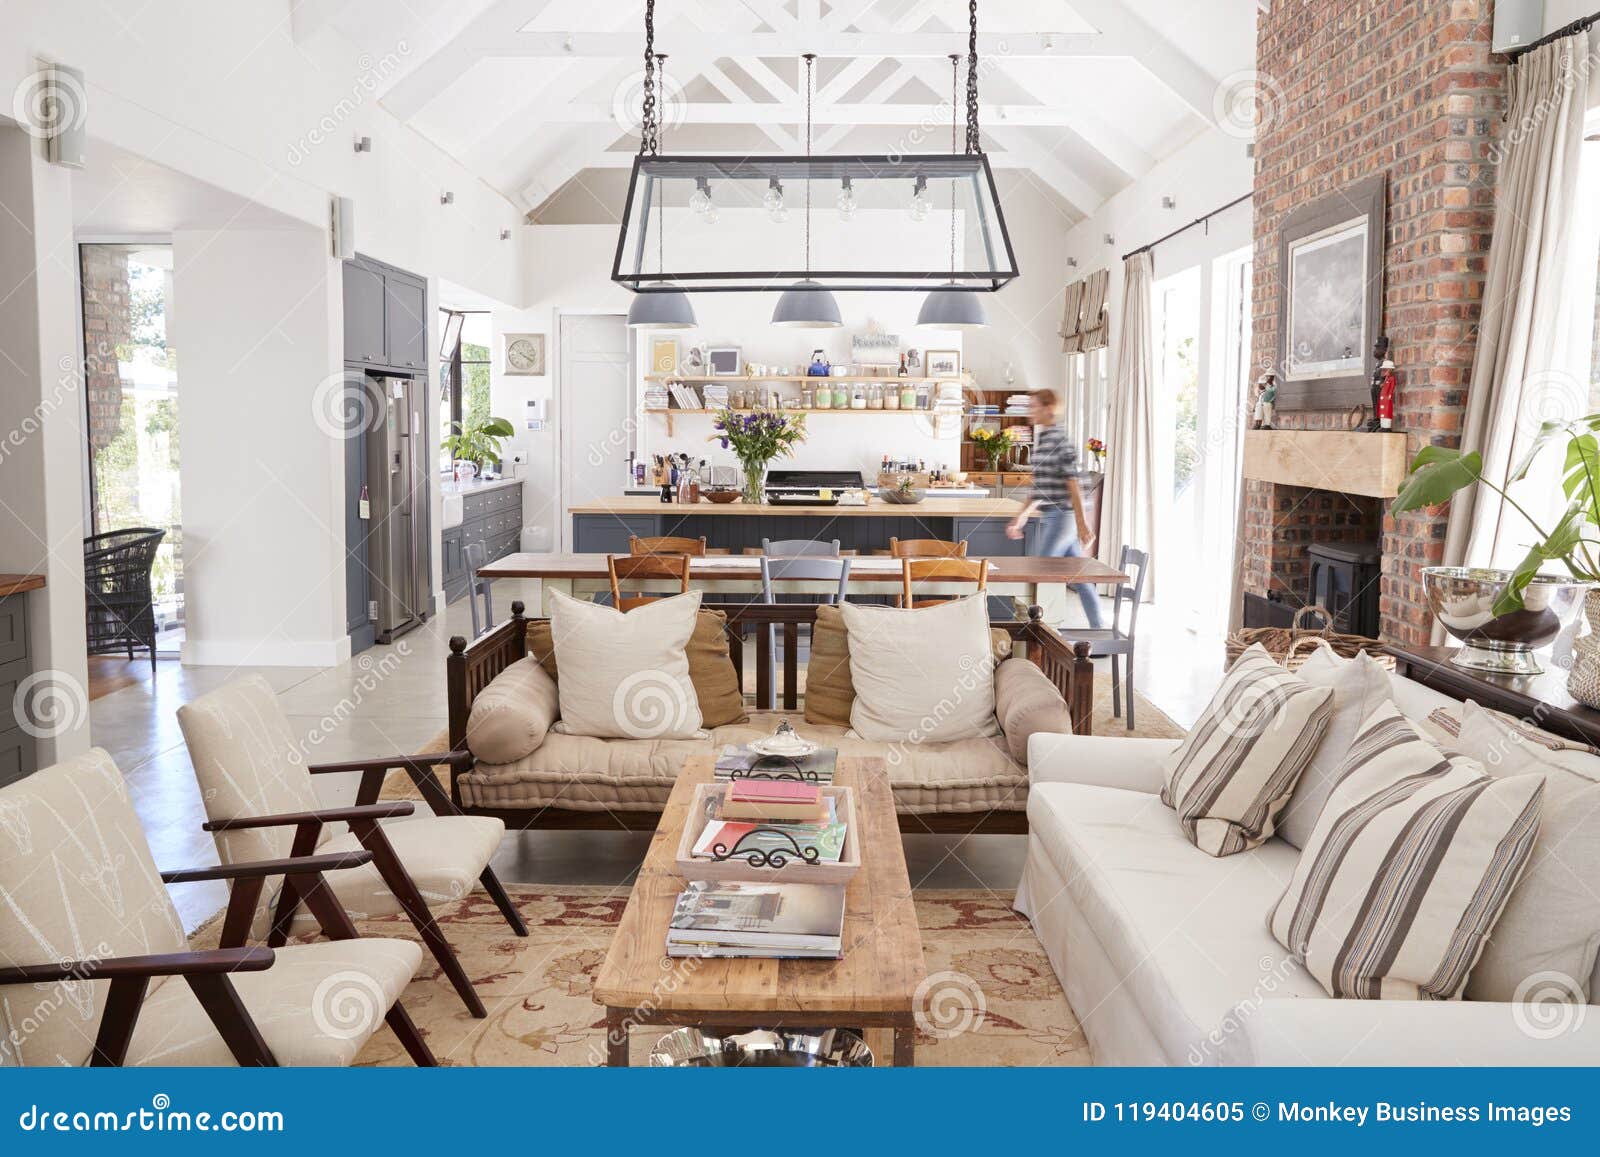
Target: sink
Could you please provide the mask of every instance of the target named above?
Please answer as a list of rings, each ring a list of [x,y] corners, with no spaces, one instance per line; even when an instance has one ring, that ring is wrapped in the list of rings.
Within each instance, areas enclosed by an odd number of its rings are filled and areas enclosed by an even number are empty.
[[[464,515],[464,496],[459,494],[443,494],[442,499],[442,529],[454,528],[462,523]]]

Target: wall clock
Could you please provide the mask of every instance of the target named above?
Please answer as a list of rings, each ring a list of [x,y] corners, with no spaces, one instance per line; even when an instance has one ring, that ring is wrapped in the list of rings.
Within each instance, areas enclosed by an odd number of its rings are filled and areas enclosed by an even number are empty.
[[[540,376],[545,374],[545,334],[522,334],[508,333],[505,337],[504,373],[508,375]]]

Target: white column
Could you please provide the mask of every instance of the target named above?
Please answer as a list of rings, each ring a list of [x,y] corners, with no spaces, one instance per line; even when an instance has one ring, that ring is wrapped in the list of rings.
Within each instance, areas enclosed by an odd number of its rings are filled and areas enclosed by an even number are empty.
[[[0,308],[0,571],[43,573],[47,586],[27,595],[29,644],[35,680],[31,700],[44,715],[35,719],[40,767],[84,752],[89,745],[82,541],[85,529],[82,473],[84,404],[77,338],[76,250],[73,238],[70,171],[44,161],[41,143],[15,127],[0,127]]]
[[[350,655],[343,610],[345,553],[341,427],[342,297],[340,270],[322,230],[292,228],[280,230],[181,231],[174,234],[175,294],[171,328],[179,366],[186,628],[183,662],[193,665],[328,666]]]

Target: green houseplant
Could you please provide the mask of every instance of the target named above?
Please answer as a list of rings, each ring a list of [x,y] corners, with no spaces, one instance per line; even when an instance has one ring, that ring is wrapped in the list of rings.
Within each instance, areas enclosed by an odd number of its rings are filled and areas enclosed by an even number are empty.
[[[443,439],[443,445],[454,460],[465,460],[474,463],[481,470],[486,462],[501,460],[501,443],[514,434],[514,428],[508,420],[496,416],[464,422],[452,422],[451,427],[453,432]]]

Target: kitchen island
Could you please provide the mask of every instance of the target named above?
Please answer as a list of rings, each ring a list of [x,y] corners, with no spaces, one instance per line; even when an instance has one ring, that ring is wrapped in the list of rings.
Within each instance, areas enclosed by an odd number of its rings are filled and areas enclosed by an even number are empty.
[[[763,539],[839,540],[841,549],[864,554],[887,550],[890,538],[933,538],[966,542],[971,556],[1019,556],[1030,554],[1038,523],[1031,519],[1024,540],[1008,539],[1004,529],[1023,507],[1018,501],[998,497],[928,499],[916,505],[899,505],[872,496],[866,506],[732,503],[665,504],[653,497],[625,496],[571,506],[573,551],[583,554],[628,553],[630,536],[670,535],[705,538],[709,549],[739,553],[747,549],[759,550]]]

